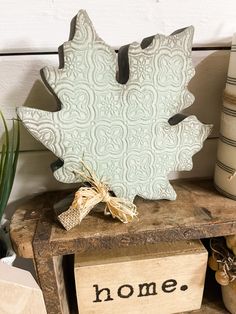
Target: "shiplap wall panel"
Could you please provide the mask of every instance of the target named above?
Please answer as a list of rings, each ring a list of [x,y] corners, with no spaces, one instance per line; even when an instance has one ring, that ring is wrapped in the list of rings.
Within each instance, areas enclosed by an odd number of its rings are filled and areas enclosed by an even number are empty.
[[[36,55],[14,56],[5,56],[0,57],[0,108],[3,112],[6,118],[9,119],[9,126],[11,123],[10,119],[15,116],[15,108],[18,106],[26,106],[33,107],[45,110],[56,110],[57,107],[55,98],[49,92],[41,80],[39,72],[41,68],[47,65],[58,66],[58,54],[53,55]],[[189,87],[196,98],[195,103],[185,111],[189,114],[195,114],[202,122],[215,124],[210,137],[214,137],[218,136],[222,93],[225,86],[226,75],[228,66],[229,51],[225,50],[217,51],[193,51],[193,62],[196,69],[196,75],[192,80]],[[22,127],[21,130],[21,150],[25,151],[40,150],[45,148],[38,142]],[[0,139],[3,132],[2,126],[0,123]]]
[[[11,119],[16,116],[16,107],[21,106],[35,107],[44,110],[49,110],[53,111],[56,110],[57,106],[55,98],[50,94],[41,79],[40,74],[40,69],[47,65],[58,66],[58,55],[31,55],[9,56],[4,56],[0,57],[0,108],[4,114],[5,117],[8,121],[8,125],[10,128],[12,123]],[[28,150],[41,150],[45,147],[33,138],[24,127],[21,127],[21,150],[25,151]],[[3,133],[3,127],[0,122],[0,140]]]
[[[24,152],[20,153],[18,166],[15,180],[10,200],[12,202],[26,197],[31,197],[35,194],[50,190],[55,190],[75,187],[76,185],[60,183],[54,179],[49,165],[57,159],[51,152],[45,151],[40,152],[36,151],[34,152]],[[216,153],[217,139],[207,139],[202,150],[193,157],[193,167],[192,171],[188,171],[176,173],[172,173],[169,175],[170,179],[200,177],[210,177],[213,175]]]
[[[16,0],[1,1],[0,16],[0,52],[39,51],[55,51],[59,45],[68,39],[70,21],[75,16],[79,9],[86,9],[90,16],[100,36],[113,47],[117,47],[135,40],[138,41],[144,37],[158,33],[169,34],[175,30],[190,25],[194,25],[196,30],[194,40],[194,46],[222,46],[229,45],[233,33],[236,29],[235,8],[235,0],[222,1],[208,0],[122,0],[28,0],[21,2]]]
[[[51,152],[47,151],[36,151],[34,152],[21,152],[19,156],[18,166],[14,183],[10,199],[10,203],[11,202],[27,197],[32,197],[33,195],[41,193],[45,191],[52,190],[56,190],[65,188],[69,188],[74,185],[69,185],[58,182],[54,177],[51,170],[50,165],[53,162],[57,159]]]

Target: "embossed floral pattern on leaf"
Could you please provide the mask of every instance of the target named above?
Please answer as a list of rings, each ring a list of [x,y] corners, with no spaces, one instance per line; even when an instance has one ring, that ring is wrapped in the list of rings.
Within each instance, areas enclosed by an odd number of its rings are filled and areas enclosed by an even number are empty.
[[[153,70],[152,61],[150,58],[145,58],[144,56],[140,56],[140,58],[137,58],[133,60],[132,67],[132,78],[135,80],[137,80],[142,83],[146,79],[150,80],[151,78],[151,74]]]
[[[100,98],[98,102],[98,106],[100,117],[104,119],[108,119],[114,117],[119,117],[121,118],[122,109],[122,105],[121,103],[118,95],[115,95],[111,93],[109,94],[105,94],[100,96]]]
[[[79,169],[81,159],[96,172],[97,176],[108,183],[115,194],[120,197],[125,197],[131,200],[137,195],[150,199],[174,199],[176,195],[168,180],[168,173],[172,171],[188,170],[192,169],[192,155],[201,149],[203,142],[210,132],[210,126],[201,124],[194,115],[187,118],[176,125],[170,125],[167,120],[192,104],[195,97],[187,90],[186,86],[194,74],[191,57],[191,51],[193,31],[192,26],[169,36],[156,34],[148,47],[142,49],[138,43],[131,44],[128,51],[129,71],[129,78],[126,84],[120,84],[117,80],[117,54],[96,33],[92,24],[85,11],[80,11],[77,17],[74,38],[63,45],[64,55],[64,67],[59,69],[50,67],[43,68],[43,76],[61,103],[61,109],[56,112],[50,112],[29,108],[18,108],[18,114],[34,137],[40,141],[65,163],[54,172],[56,179],[62,182],[73,183],[82,180],[72,172]]]
[[[186,69],[182,69],[184,63],[183,56],[177,55],[176,56],[170,55],[162,55],[158,60],[158,67],[159,71],[157,77],[158,84],[165,89],[167,88],[170,89],[174,88],[178,89],[182,84],[184,79],[184,70]]]

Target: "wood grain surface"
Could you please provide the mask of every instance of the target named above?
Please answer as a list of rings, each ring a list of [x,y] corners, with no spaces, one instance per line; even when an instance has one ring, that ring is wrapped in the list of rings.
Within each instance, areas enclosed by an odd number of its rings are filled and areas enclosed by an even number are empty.
[[[236,233],[236,210],[235,201],[228,199],[221,195],[215,190],[211,181],[199,180],[194,181],[178,181],[174,182],[174,187],[177,193],[178,197],[176,201],[148,201],[137,197],[135,200],[139,213],[139,220],[129,224],[123,224],[103,214],[103,204],[101,204],[86,217],[81,224],[69,231],[64,230],[62,226],[56,221],[52,207],[55,202],[68,195],[69,191],[59,192],[50,192],[34,198],[18,208],[13,217],[11,225],[11,237],[15,249],[20,256],[27,257],[33,257],[32,243],[35,235],[35,231],[39,217],[44,213],[41,218],[45,222],[39,226],[44,230],[40,232],[41,238],[37,233],[38,246],[41,256],[51,256],[67,254],[73,254],[76,252],[84,252],[88,250],[99,249],[110,249],[116,247],[125,247],[131,244],[135,245],[147,243],[155,243],[159,241],[172,241],[205,238],[232,234]],[[44,237],[49,245],[45,246],[44,241]]]
[[[64,278],[60,256],[77,253],[85,255],[93,250],[128,249],[132,245],[154,244],[162,241],[167,242],[213,237],[232,234],[236,234],[236,210],[235,201],[224,197],[215,190],[211,181],[201,180],[194,181],[175,181],[174,186],[178,195],[177,201],[146,201],[139,198],[135,199],[139,212],[139,220],[129,224],[123,224],[109,217],[103,215],[103,203],[94,210],[83,220],[82,224],[69,231],[65,231],[56,219],[53,210],[53,204],[59,200],[66,197],[71,191],[61,191],[49,192],[33,198],[17,209],[12,220],[10,230],[13,245],[18,255],[29,258],[34,258],[38,276],[43,291],[48,314],[61,314],[68,311],[68,304],[65,291]],[[202,308],[196,313],[225,313],[221,303],[210,298],[205,301]]]

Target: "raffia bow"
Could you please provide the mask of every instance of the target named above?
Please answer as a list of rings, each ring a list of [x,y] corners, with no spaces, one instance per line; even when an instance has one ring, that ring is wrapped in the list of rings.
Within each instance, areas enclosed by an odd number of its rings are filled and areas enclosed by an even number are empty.
[[[81,172],[74,172],[84,179],[84,181],[89,183],[92,186],[88,187],[82,187],[75,193],[75,197],[69,209],[57,216],[59,220],[66,230],[70,230],[82,221],[88,214],[98,203],[102,202],[106,203],[104,211],[105,216],[111,214],[113,218],[118,218],[121,222],[126,223],[131,222],[138,214],[136,205],[124,198],[120,198],[116,197],[110,195],[108,185],[100,181],[94,173],[82,162],[85,169],[85,171]]]

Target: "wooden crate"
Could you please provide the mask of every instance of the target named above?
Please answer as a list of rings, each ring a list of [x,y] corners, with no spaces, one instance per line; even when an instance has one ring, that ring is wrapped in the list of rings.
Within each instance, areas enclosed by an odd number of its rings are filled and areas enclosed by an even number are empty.
[[[135,201],[139,211],[139,219],[130,224],[122,224],[108,216],[104,217],[103,213],[92,213],[86,217],[81,225],[77,226],[67,233],[55,219],[52,205],[70,194],[69,190],[43,193],[28,200],[17,208],[11,220],[10,233],[13,246],[18,255],[25,258],[33,258],[43,294],[48,314],[69,314],[69,308],[72,296],[66,291],[66,286],[63,277],[63,255],[66,255],[105,249],[116,249],[133,245],[142,245],[159,242],[188,240],[231,235],[236,234],[235,201],[224,197],[214,189],[212,181],[202,180],[185,181],[180,180],[173,183],[178,196],[175,202],[163,200],[159,201],[150,201],[137,197]],[[196,312],[200,314],[221,314],[226,313],[219,296],[214,297],[210,288],[210,297],[205,299],[202,309]]]
[[[163,242],[155,244],[149,244],[141,246],[136,246],[118,249],[79,254],[75,255],[75,276],[78,305],[80,314],[95,313],[97,314],[142,313],[154,314],[159,313],[174,313],[199,309],[201,306],[207,262],[207,252],[199,240],[193,241]]]

